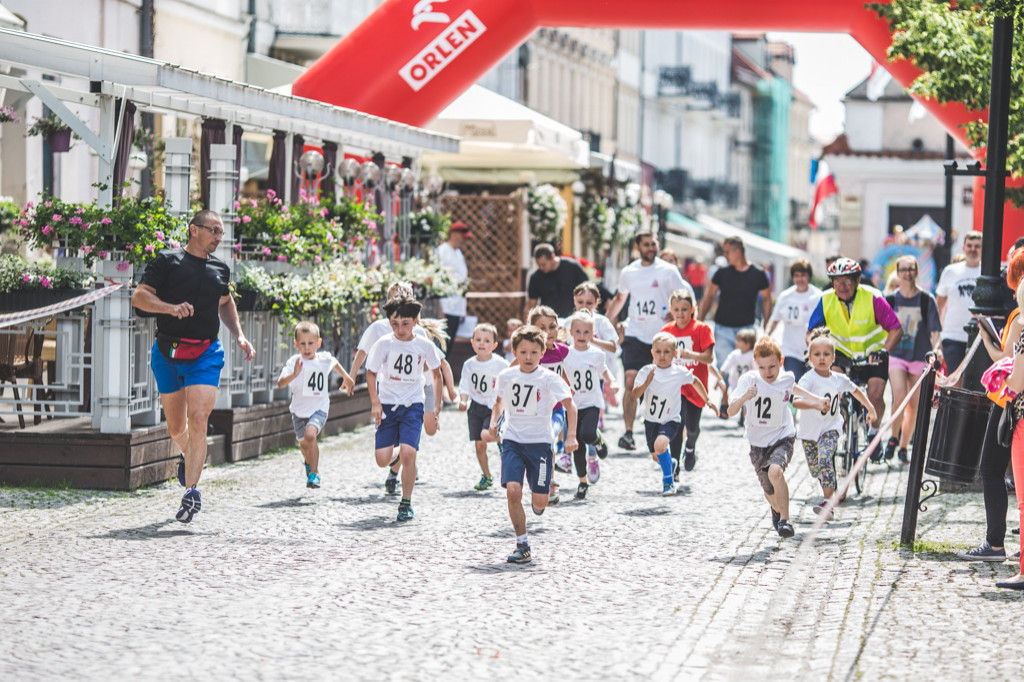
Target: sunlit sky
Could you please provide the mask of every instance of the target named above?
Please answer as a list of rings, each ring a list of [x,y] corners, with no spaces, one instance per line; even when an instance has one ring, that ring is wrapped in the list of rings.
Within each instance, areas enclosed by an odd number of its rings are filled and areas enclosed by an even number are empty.
[[[853,38],[845,34],[770,32],[768,36],[770,40],[779,40],[793,44],[795,51],[794,86],[811,98],[817,108],[810,118],[811,133],[818,140],[826,143],[831,141],[843,130],[844,110],[841,101],[844,95],[870,73],[872,58]]]

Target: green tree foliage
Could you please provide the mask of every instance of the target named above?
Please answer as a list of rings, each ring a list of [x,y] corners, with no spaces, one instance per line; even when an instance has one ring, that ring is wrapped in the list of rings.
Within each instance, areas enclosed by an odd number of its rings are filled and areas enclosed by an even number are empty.
[[[889,61],[910,60],[924,72],[909,86],[910,93],[942,102],[963,102],[968,108],[979,111],[988,108],[990,92],[993,22],[995,15],[1014,16],[1014,41],[1012,53],[1007,165],[1014,178],[1024,178],[1024,0],[976,0],[951,4],[948,0],[892,0],[888,3],[870,3],[866,5],[889,22],[893,31],[893,43],[889,50]],[[964,125],[965,134],[972,148],[984,147],[987,143],[988,123],[977,119]],[[1008,189],[1007,196],[1017,206],[1024,206],[1024,189]]]

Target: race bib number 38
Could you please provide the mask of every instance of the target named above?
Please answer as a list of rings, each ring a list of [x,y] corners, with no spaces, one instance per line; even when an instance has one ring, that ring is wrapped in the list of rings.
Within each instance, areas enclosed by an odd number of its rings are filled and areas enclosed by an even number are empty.
[[[391,352],[388,357],[386,371],[386,376],[388,381],[401,383],[410,383],[414,382],[419,378],[420,370],[419,364],[416,357],[409,353]]]
[[[538,391],[534,384],[523,384],[515,382],[510,385],[507,400],[508,408],[511,414],[522,416],[536,416],[538,411]]]

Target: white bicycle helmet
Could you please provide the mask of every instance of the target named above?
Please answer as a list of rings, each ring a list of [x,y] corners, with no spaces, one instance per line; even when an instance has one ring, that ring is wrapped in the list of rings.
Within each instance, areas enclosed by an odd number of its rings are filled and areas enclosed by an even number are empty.
[[[846,257],[835,260],[828,268],[827,273],[830,278],[845,276],[860,276],[862,271],[859,263],[855,260]]]

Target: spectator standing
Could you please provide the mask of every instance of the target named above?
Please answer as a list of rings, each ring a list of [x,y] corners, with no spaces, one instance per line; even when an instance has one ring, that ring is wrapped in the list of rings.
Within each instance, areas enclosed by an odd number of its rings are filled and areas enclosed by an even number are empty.
[[[693,289],[698,303],[703,297],[708,275],[707,268],[701,258],[697,258],[688,264],[685,271],[685,279],[689,282]]]
[[[539,305],[547,306],[553,309],[559,317],[567,317],[574,314],[573,293],[577,285],[590,280],[583,269],[576,261],[556,256],[554,249],[550,244],[543,243],[536,246],[533,255],[538,269],[529,276],[528,285],[526,312]]]
[[[952,372],[960,365],[966,354],[968,336],[965,328],[971,318],[970,308],[974,305],[973,294],[981,269],[982,234],[978,232],[970,232],[965,236],[963,245],[964,261],[952,263],[942,271],[936,290],[936,300],[942,327],[942,350],[948,372]]]
[[[715,347],[716,361],[719,366],[735,346],[736,333],[742,329],[753,329],[755,323],[758,294],[761,294],[764,320],[771,319],[772,301],[770,283],[763,269],[746,260],[744,243],[737,236],[724,239],[722,247],[728,265],[716,271],[700,303],[698,318],[704,321],[719,292],[725,305],[718,305],[714,319],[716,343]]]
[[[770,336],[780,323],[784,326],[781,347],[784,358],[784,370],[793,373],[798,383],[809,367],[805,358],[807,349],[807,326],[811,314],[821,299],[822,291],[810,284],[812,277],[812,267],[809,261],[801,259],[793,263],[790,269],[793,285],[781,293],[775,305],[766,331]]]
[[[434,250],[439,262],[453,272],[456,280],[462,283],[468,280],[468,269],[462,249],[466,241],[474,237],[468,226],[460,221],[456,221],[450,226],[448,239]],[[451,343],[448,344],[446,354],[453,347],[456,334],[461,323],[467,313],[467,299],[462,295],[440,298],[441,309],[447,323],[447,333]]]

